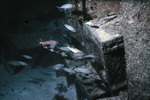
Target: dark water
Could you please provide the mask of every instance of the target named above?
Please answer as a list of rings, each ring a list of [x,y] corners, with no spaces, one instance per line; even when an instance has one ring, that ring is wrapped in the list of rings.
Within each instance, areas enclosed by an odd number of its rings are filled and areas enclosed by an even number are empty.
[[[42,47],[38,46],[34,48],[18,51],[11,40],[9,39],[9,35],[18,33],[19,34],[24,34],[22,33],[28,34],[37,31],[45,29],[47,31],[47,26],[50,32],[55,30],[52,29],[55,27],[60,27],[62,20],[59,22],[58,18],[63,18],[65,17],[63,12],[59,12],[56,6],[60,6],[65,3],[65,0],[56,0],[48,1],[50,0],[42,1],[41,0],[34,2],[35,1],[24,0],[24,2],[20,2],[16,0],[12,2],[8,0],[8,4],[12,4],[13,7],[8,6],[6,1],[6,5],[2,5],[7,8],[9,8],[7,12],[3,11],[2,15],[4,15],[6,20],[1,19],[2,25],[3,23],[3,28],[1,34],[3,31],[3,35],[0,36],[0,100],[81,100],[83,96],[81,92],[77,91],[77,86],[73,76],[69,75],[62,70],[56,71],[52,68],[53,65],[58,64],[64,64],[64,58],[58,54],[42,48]],[[23,61],[27,63],[29,65],[24,67],[20,66],[15,67],[13,66],[7,66],[8,61]],[[60,41],[58,42],[60,43],[64,43],[65,39],[63,42],[62,36],[61,32],[55,31],[57,32],[55,32],[48,34],[53,37],[52,39]],[[30,60],[21,57],[20,54],[25,54],[30,56],[33,58]],[[48,23],[53,20],[54,20],[54,27],[48,27]],[[39,26],[39,27],[32,25],[32,22],[36,20],[38,22]],[[23,26],[23,29],[18,30],[20,26]],[[26,26],[27,28],[29,30],[26,30]],[[19,43],[21,44],[19,45],[25,45],[23,44]],[[29,33],[25,32],[29,31]]]

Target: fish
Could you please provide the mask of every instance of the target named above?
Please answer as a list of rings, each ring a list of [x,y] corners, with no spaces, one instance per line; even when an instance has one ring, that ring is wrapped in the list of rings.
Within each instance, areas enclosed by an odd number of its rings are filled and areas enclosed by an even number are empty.
[[[66,10],[67,9],[71,9],[75,7],[75,5],[73,4],[65,4],[61,6],[59,7],[60,6],[56,6],[57,8]]]
[[[48,41],[40,42],[40,44],[44,45],[57,44],[58,44],[58,42],[54,40],[52,40]]]
[[[74,53],[70,56],[74,59],[78,59],[78,60],[83,58],[84,54],[83,52],[77,52],[79,53]]]
[[[64,71],[70,74],[75,74],[75,71],[69,68],[63,68]]]
[[[32,57],[28,55],[24,55],[22,54],[21,56],[27,59],[32,59]]]
[[[64,26],[69,30],[72,32],[76,32],[76,30],[71,26],[67,24],[66,23],[65,25],[63,21]]]
[[[67,57],[68,56],[65,52],[61,52],[60,55],[64,57]]]
[[[53,66],[51,67],[55,69],[55,70],[59,70],[63,68],[64,66],[64,64],[56,64]]]
[[[80,58],[78,57],[80,59],[88,59],[86,60],[90,59],[88,60],[92,59],[91,60],[96,58],[96,56],[92,55],[86,55],[82,56]]]
[[[74,53],[81,53],[83,51],[77,50],[79,49],[73,48],[68,46],[67,48],[69,49]]]
[[[96,58],[96,56],[92,55],[85,55],[84,58]]]
[[[52,49],[54,49],[56,46],[56,44],[51,44],[49,47]]]
[[[8,64],[15,66],[27,66],[28,64],[26,62],[20,61],[9,61]]]
[[[95,25],[91,22],[89,21],[84,23],[89,26],[93,26]]]
[[[106,10],[97,15],[97,18],[100,19],[105,17],[109,15],[110,11],[108,10]]]
[[[91,71],[87,69],[83,68],[75,68],[75,71],[79,72],[83,74],[91,74]]]
[[[71,50],[69,48],[65,47],[58,47],[58,49],[62,51],[69,52]]]
[[[66,64],[72,65],[73,66],[77,66],[75,67],[80,66],[82,66],[86,64],[87,64],[87,62],[83,60],[82,61],[80,60],[75,60],[65,59]]]
[[[89,78],[84,80],[83,79],[82,83],[87,84],[93,84],[93,83],[98,81],[98,79],[93,78]]]
[[[49,47],[51,52],[54,52],[54,48],[55,48],[57,44],[50,44],[50,46]]]

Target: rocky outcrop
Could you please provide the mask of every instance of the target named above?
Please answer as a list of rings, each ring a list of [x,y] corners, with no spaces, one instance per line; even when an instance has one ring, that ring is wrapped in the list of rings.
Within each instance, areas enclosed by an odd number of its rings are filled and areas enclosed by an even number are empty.
[[[86,25],[83,21],[81,25],[80,22],[75,20],[68,20],[68,23],[76,29],[78,31],[75,33],[71,33],[70,36],[76,39],[81,43],[84,48],[84,51],[88,54],[94,54],[97,58],[93,64],[93,66],[96,70],[97,72],[106,84],[109,91],[112,96],[114,94],[112,89],[111,89],[113,85],[118,84],[119,84],[125,80],[126,78],[125,73],[125,69],[124,50],[123,37],[122,33],[123,33],[118,24],[120,24],[122,19],[120,15],[116,15],[117,17],[107,22],[102,25],[100,25],[100,21],[105,23],[105,19],[104,19],[97,21],[93,21],[95,27],[93,27]],[[126,85],[122,86],[124,87],[125,86],[126,88]],[[109,17],[110,19],[111,14]],[[105,17],[105,18],[109,18],[107,17]],[[116,91],[116,89],[113,90]]]
[[[122,26],[123,26],[124,34],[125,54],[126,56],[126,68],[128,83],[128,90],[129,100],[149,100],[150,98],[150,74],[150,11],[150,1],[146,0],[124,0],[123,3],[123,17],[124,17],[122,21],[123,21]]]
[[[99,74],[103,77],[106,82],[106,83],[110,83],[110,90],[114,87],[117,82],[120,82],[127,78],[128,92],[129,96],[129,100],[135,100],[135,99],[139,100],[143,99],[144,100],[149,100],[150,96],[149,94],[150,92],[149,86],[150,84],[149,74],[150,74],[150,34],[150,15],[149,17],[150,6],[149,8],[150,2],[147,0],[123,0],[123,1],[119,3],[122,5],[122,13],[120,18],[118,17],[112,20],[107,22],[106,20],[106,16],[103,18],[99,20],[94,21],[92,20],[94,24],[98,25],[98,28],[96,29],[86,25],[84,23],[80,25],[77,21],[70,21],[69,19],[68,23],[76,28],[76,30],[81,33],[71,35],[78,40],[82,42],[80,43],[86,48],[86,52],[89,53],[93,53],[93,54],[98,56],[100,58],[95,62],[97,62],[95,68]],[[87,11],[89,11],[89,9],[92,14],[98,14],[93,12],[93,5],[87,5],[87,7],[89,7]],[[124,47],[125,49],[125,55],[126,67],[125,69],[124,54]],[[96,2],[98,3],[92,3],[97,5],[100,3]],[[109,10],[113,7],[109,6]],[[107,15],[110,17],[111,13]],[[104,21],[104,24],[100,24],[98,23],[103,23]],[[95,11],[97,11],[97,7],[96,9]],[[114,21],[117,20],[119,21]],[[115,36],[117,37],[112,37]],[[119,77],[121,78],[116,78]]]

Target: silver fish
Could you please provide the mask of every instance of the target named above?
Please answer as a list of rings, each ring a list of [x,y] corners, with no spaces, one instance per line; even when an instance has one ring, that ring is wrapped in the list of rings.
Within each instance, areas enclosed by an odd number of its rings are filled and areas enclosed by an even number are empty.
[[[99,80],[94,78],[88,78],[90,79],[86,79],[82,81],[82,83],[87,84],[92,84],[97,81]]]
[[[52,68],[56,69],[54,70],[59,70],[63,68],[64,66],[64,64],[55,64]]]
[[[50,44],[50,46],[49,47],[51,52],[54,52],[54,48],[55,48],[57,44]]]
[[[75,74],[75,71],[69,68],[63,68],[64,71],[70,74]]]
[[[92,22],[89,21],[84,23],[89,26],[94,26],[93,22]]]
[[[73,4],[65,4],[59,7],[57,6],[55,7],[66,10],[67,9],[71,9],[75,7],[75,5]]]
[[[51,44],[49,47],[52,49],[54,49],[55,48],[57,44]]]
[[[77,49],[78,48],[73,48],[68,46],[67,48],[69,49],[74,53],[81,53],[83,52]]]
[[[84,53],[82,52],[78,52],[80,53],[74,53],[70,56],[74,59],[82,59],[84,55]]]
[[[79,58],[82,59],[95,59],[97,57],[93,55],[86,55]]]
[[[72,32],[76,32],[76,30],[71,26],[67,24],[65,24],[63,23],[66,28]]]
[[[27,66],[28,64],[26,62],[20,61],[9,61],[8,64],[15,66]]]
[[[66,47],[58,47],[59,50],[68,52],[69,50],[70,52],[70,49]]]
[[[85,55],[84,58],[96,58],[96,56],[92,55]]]
[[[91,71],[87,69],[83,68],[75,68],[75,71],[79,72],[83,74],[91,74]]]
[[[23,57],[27,59],[32,59],[32,57],[28,55],[20,55]]]

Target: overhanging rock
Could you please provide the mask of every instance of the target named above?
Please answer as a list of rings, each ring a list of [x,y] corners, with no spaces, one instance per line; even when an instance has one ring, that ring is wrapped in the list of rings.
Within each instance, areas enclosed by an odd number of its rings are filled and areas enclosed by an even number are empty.
[[[106,83],[110,88],[110,90],[112,85],[118,84],[124,81],[125,79],[125,69],[124,52],[123,37],[122,32],[120,29],[120,27],[113,25],[111,25],[116,27],[115,28],[114,30],[111,26],[110,23],[115,23],[115,20],[111,21],[104,25],[100,25],[96,24],[100,28],[94,28],[87,25],[83,23],[80,24],[80,22],[75,20],[68,19],[68,24],[74,27],[77,31],[76,33],[71,33],[70,35],[81,43],[85,48],[85,52],[89,54],[93,54],[98,57],[96,61],[94,62],[93,66]],[[123,87],[125,86],[127,85],[123,85]]]

